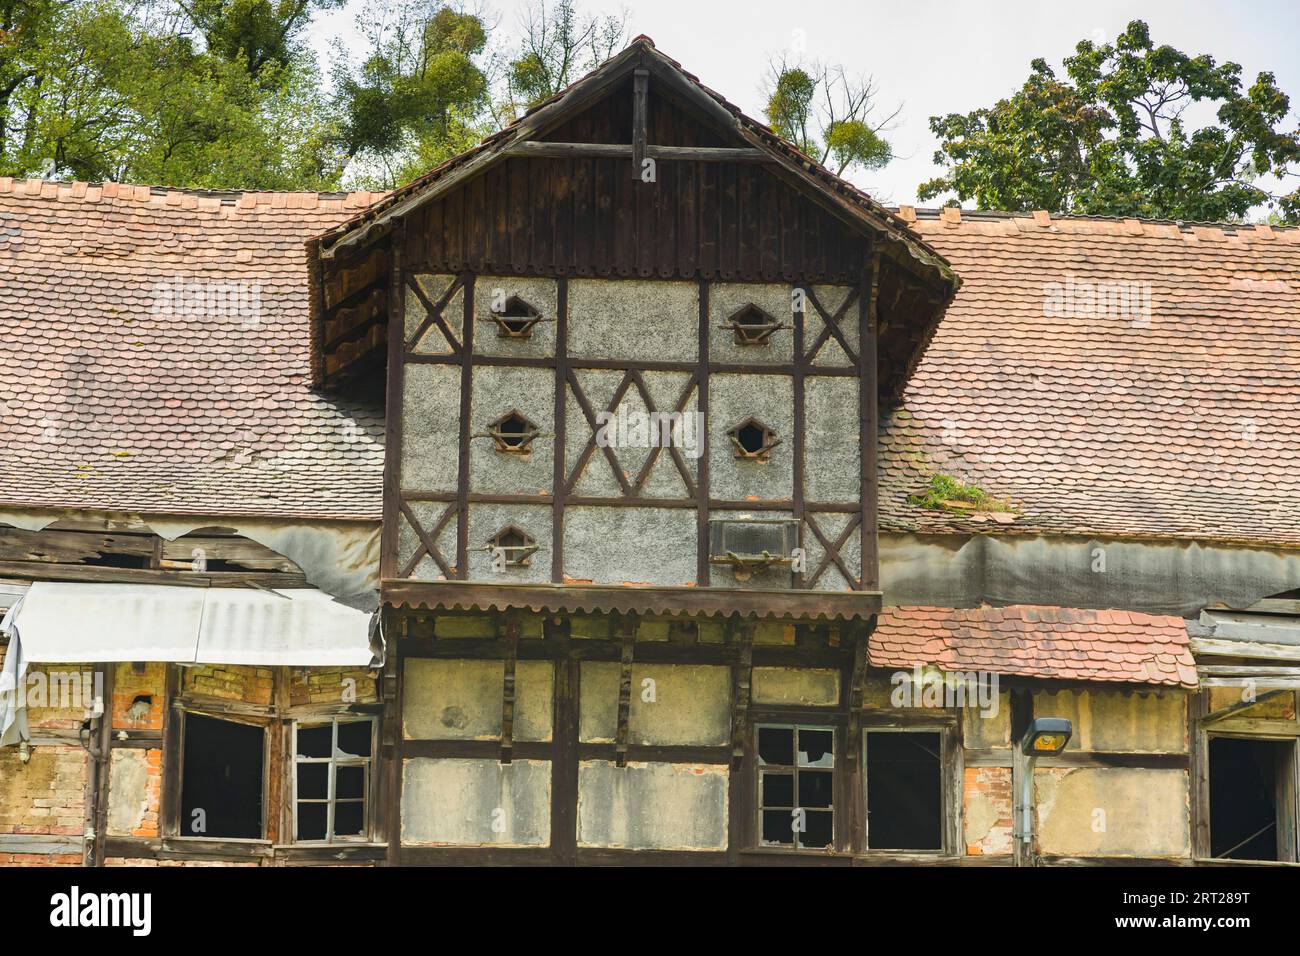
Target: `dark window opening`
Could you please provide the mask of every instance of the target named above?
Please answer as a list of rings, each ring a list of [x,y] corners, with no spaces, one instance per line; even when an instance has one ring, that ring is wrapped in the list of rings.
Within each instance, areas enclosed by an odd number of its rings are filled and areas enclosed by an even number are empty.
[[[1289,858],[1280,853],[1279,830],[1284,841],[1295,831],[1295,798],[1291,785],[1294,764],[1295,742],[1287,741],[1218,737],[1209,739],[1210,832],[1211,854],[1214,858],[1272,861]]]
[[[186,712],[184,726],[180,833],[186,836],[243,839],[260,839],[263,835],[263,804],[265,733],[264,728]]]
[[[774,333],[786,326],[756,305],[749,304],[732,315],[728,322],[721,327],[733,330],[736,344],[744,345],[759,345],[766,344]]]
[[[870,849],[914,850],[942,850],[942,825],[941,734],[937,732],[900,732],[869,732],[866,736],[867,842]]]
[[[834,843],[835,733],[831,728],[788,726],[759,726],[757,731],[759,810],[759,839],[762,844],[797,849],[822,849]]]
[[[532,328],[543,318],[538,310],[519,296],[511,296],[505,300],[500,311],[494,311],[491,316],[498,326],[498,336],[508,338],[527,338],[531,336]]]
[[[497,532],[488,542],[488,549],[494,560],[501,560],[505,567],[522,568],[530,566],[530,557],[539,549],[534,539],[516,525],[508,525]]]
[[[295,837],[298,841],[329,842],[364,839],[368,832],[368,813],[374,729],[374,721],[368,718],[336,718],[325,724],[298,724],[295,728]]]
[[[774,431],[761,421],[753,417],[749,417],[728,429],[728,433],[731,438],[737,459],[765,461],[769,459],[772,449],[781,443]]]
[[[493,439],[497,451],[505,453],[528,454],[531,449],[531,443],[540,433],[538,427],[517,410],[513,410],[491,422],[486,434]]]

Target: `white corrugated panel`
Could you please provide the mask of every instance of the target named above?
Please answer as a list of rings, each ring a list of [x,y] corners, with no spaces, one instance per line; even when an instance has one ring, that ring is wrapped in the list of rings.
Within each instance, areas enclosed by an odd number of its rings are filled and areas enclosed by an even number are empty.
[[[369,642],[369,614],[338,603],[321,591],[310,589],[265,591],[226,588],[207,589],[196,662],[274,666],[366,666],[373,658]]]
[[[311,666],[365,666],[373,660],[369,642],[369,614],[335,602],[327,594],[310,588],[280,591],[152,585],[37,582],[32,585],[17,620],[27,660],[39,663],[149,661],[188,663]]]
[[[198,643],[206,588],[174,586],[54,582],[34,582],[16,619],[27,661],[37,663],[86,663],[120,661],[160,661],[193,663]]]

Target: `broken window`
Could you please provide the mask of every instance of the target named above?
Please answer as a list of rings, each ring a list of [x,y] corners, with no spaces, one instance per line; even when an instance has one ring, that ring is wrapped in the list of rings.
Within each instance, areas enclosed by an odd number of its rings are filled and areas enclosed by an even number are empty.
[[[299,722],[295,724],[294,753],[295,838],[299,841],[332,842],[364,839],[368,836],[374,724],[371,718],[340,717],[321,723]]]
[[[762,461],[769,460],[771,452],[781,441],[773,430],[757,418],[751,416],[732,426],[727,432],[732,440],[736,459]]]
[[[263,804],[266,737],[264,727],[187,712],[184,717],[180,834],[187,836],[240,839],[261,839],[263,835]]]
[[[766,344],[774,332],[787,326],[783,324],[758,306],[751,303],[736,312],[720,327],[732,330],[737,344],[746,345],[759,345]]]
[[[498,327],[498,336],[504,338],[530,339],[533,327],[539,322],[545,321],[538,309],[517,295],[508,297],[501,306],[500,310],[493,309],[491,317]]]
[[[759,725],[757,730],[759,838],[762,845],[804,849],[824,849],[834,843],[835,733],[834,728],[796,725]]]
[[[490,423],[486,435],[493,439],[496,450],[503,453],[528,454],[531,449],[531,443],[540,433],[540,429],[516,409],[497,418]]]
[[[494,562],[500,562],[503,567],[516,568],[524,568],[530,566],[530,558],[539,549],[534,539],[516,525],[510,524],[497,531],[489,541],[487,549],[491,554]]]
[[[943,848],[942,735],[937,731],[871,731],[865,734],[866,809],[867,813],[867,846],[874,850],[934,851]]]
[[[1290,740],[1211,736],[1208,745],[1211,856],[1221,859],[1291,861],[1295,859],[1296,825],[1296,741]]]

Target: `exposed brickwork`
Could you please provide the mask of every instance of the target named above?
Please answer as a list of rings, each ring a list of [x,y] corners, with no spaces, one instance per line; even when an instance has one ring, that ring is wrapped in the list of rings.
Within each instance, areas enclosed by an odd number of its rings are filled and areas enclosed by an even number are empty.
[[[83,865],[83,860],[81,854],[50,854],[6,853],[0,852],[0,866],[44,866],[79,867]]]
[[[95,682],[95,671],[86,665],[70,664],[29,664],[26,678],[28,698],[27,719],[33,736],[53,732],[76,732],[81,726],[101,687]]]
[[[85,789],[87,777],[87,755],[78,745],[40,745],[32,748],[29,763],[22,763],[16,747],[0,749],[0,834],[34,834],[58,836],[78,836],[83,832]]]
[[[964,782],[965,852],[969,855],[1005,855],[1012,853],[1014,832],[1013,821],[1014,803],[1012,789],[1012,776],[1010,767],[974,767],[965,769]]]
[[[332,669],[293,669],[290,673],[290,703],[295,706],[308,704],[369,703],[378,702],[377,671],[366,668],[336,668]]]
[[[271,668],[230,665],[200,665],[182,668],[182,691],[190,694],[205,696],[231,701],[268,705],[272,702],[273,688],[273,672]]]
[[[891,668],[935,665],[947,671],[977,671],[1055,679],[1197,686],[1197,676],[1183,619],[1115,610],[1091,610],[1021,605],[964,609],[904,606],[885,608],[869,643],[869,660],[873,666]]]
[[[113,686],[112,717],[114,728],[138,730],[162,730],[165,709],[166,677],[166,663],[144,663],[138,672],[136,665],[129,663],[118,664],[115,671]],[[143,701],[138,708],[135,703],[137,697],[150,697],[151,701],[146,711]],[[140,717],[132,716],[132,708],[143,713]]]

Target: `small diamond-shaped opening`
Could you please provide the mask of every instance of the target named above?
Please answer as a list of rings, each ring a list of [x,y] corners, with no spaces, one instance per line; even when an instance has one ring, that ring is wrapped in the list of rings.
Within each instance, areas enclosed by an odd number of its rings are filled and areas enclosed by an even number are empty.
[[[537,551],[535,539],[514,524],[502,528],[488,541],[489,547],[492,551],[501,553],[506,567],[529,567],[531,555]]]
[[[732,315],[728,324],[734,331],[736,342],[740,344],[764,344],[782,324],[772,316],[753,303],[747,305]]]
[[[766,460],[770,455],[771,449],[780,442],[772,429],[756,418],[749,417],[728,430],[735,449],[736,457],[743,459]]]
[[[488,433],[493,439],[498,451],[528,454],[532,440],[540,433],[538,427],[517,410],[512,410],[492,422]]]
[[[758,454],[763,448],[765,441],[764,429],[754,424],[747,424],[738,429],[736,437],[743,450],[749,454]]]
[[[517,295],[509,297],[496,317],[503,335],[520,336],[527,335],[540,316],[540,312],[525,300]]]

